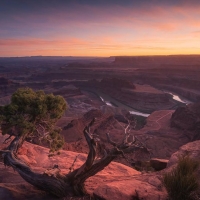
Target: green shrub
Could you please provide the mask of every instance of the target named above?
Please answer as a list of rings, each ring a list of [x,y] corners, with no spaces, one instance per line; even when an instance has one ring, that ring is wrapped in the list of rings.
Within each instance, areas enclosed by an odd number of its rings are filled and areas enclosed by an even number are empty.
[[[163,180],[164,186],[165,186],[169,196],[169,199],[174,200],[192,200],[194,199],[194,195],[197,190],[199,186],[198,184],[198,180],[196,174],[199,164],[199,162],[193,159],[192,159],[187,155],[180,157],[177,165],[171,172],[167,173],[163,176]]]

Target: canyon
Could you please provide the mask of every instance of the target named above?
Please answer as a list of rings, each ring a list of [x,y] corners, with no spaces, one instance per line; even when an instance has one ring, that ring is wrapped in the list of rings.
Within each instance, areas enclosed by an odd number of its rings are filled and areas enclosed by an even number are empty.
[[[92,119],[96,119],[95,123],[91,128],[92,132],[98,137],[102,147],[109,150],[110,146],[105,133],[109,133],[112,140],[118,143],[123,140],[126,128],[129,124],[130,140],[135,137],[140,142],[145,145],[150,152],[150,155],[141,150],[133,152],[124,152],[125,158],[121,157],[116,158],[107,168],[87,181],[86,186],[88,193],[98,199],[131,199],[135,198],[144,199],[166,199],[166,192],[162,184],[161,177],[164,172],[171,169],[170,167],[177,162],[176,155],[184,151],[200,151],[192,148],[192,144],[197,148],[200,137],[200,91],[200,56],[163,56],[129,57],[90,58],[54,57],[0,58],[0,106],[9,104],[11,95],[18,88],[29,87],[35,90],[43,90],[49,94],[62,95],[68,103],[68,108],[62,118],[57,122],[57,126],[63,129],[61,133],[65,141],[64,146],[59,155],[48,157],[48,145],[44,143],[39,145],[37,141],[27,142],[21,147],[19,157],[26,162],[35,170],[43,173],[46,168],[51,169],[57,162],[61,171],[70,167],[75,157],[79,154],[76,165],[80,166],[84,161],[88,152],[88,147],[83,134],[83,129]],[[10,200],[20,199],[55,199],[49,195],[38,190],[27,183],[16,173],[10,168],[5,168],[0,161],[0,197]],[[149,165],[151,159],[168,162],[167,168],[159,171],[152,167],[148,174],[144,166]],[[1,136],[0,143],[1,150],[7,147],[3,142],[6,136]],[[126,190],[126,185],[132,185],[132,190]]]

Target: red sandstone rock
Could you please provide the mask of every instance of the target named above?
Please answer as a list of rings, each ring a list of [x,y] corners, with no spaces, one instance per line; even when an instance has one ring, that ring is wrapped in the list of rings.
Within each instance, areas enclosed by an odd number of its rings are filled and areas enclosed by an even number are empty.
[[[89,193],[103,198],[107,200],[114,200],[121,199],[132,200],[134,196],[139,195],[141,199],[152,200],[151,198],[158,199],[164,199],[166,195],[165,191],[160,188],[161,182],[159,179],[155,179],[155,181],[153,181],[155,175],[144,178],[141,173],[131,168],[119,163],[113,162],[103,170],[94,176],[88,179],[85,184],[87,189]],[[22,159],[28,164],[35,170],[43,174],[46,168],[52,168],[54,164],[58,164],[60,169],[62,173],[67,173],[73,162],[75,157],[79,155],[75,163],[74,168],[80,167],[85,160],[87,155],[68,151],[60,151],[60,155],[52,157],[48,157],[49,150],[43,147],[25,142],[19,156]],[[40,191],[28,184],[15,172],[10,168],[6,168],[0,163],[0,198],[8,198],[5,200],[10,200],[25,199],[30,200],[54,199],[54,198]],[[26,152],[28,154],[22,154]]]

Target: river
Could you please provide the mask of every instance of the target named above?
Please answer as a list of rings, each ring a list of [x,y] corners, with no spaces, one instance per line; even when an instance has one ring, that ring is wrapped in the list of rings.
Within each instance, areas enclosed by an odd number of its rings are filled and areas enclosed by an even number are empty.
[[[106,105],[116,107],[116,106],[119,107],[124,108],[130,112],[130,114],[137,115],[145,117],[147,117],[151,114],[141,112],[134,109],[120,102],[115,99],[114,99],[108,95],[105,94],[101,92],[96,92],[96,93],[100,98]],[[162,91],[171,95],[172,95],[172,98],[177,101],[183,103],[187,105],[187,104],[192,103],[192,102],[186,99],[179,96],[178,95],[168,91]]]
[[[106,94],[102,92],[98,91],[94,90],[96,91],[89,91],[96,94],[106,105],[114,107],[119,107],[123,109],[126,109],[131,114],[140,116],[147,117],[151,114],[147,113],[144,113],[140,111],[136,110],[129,106],[122,103]],[[168,91],[162,91],[171,95],[172,95],[172,98],[177,101],[183,103],[187,105],[187,104],[192,103],[192,102],[183,98],[182,98],[176,94],[173,93]]]
[[[118,107],[128,110],[130,114],[146,117],[147,117],[151,114],[141,112],[134,109],[130,107],[129,106],[122,103],[113,98],[108,95],[98,91],[99,92],[95,92],[106,105],[114,107]]]
[[[187,105],[190,103],[192,103],[192,102],[186,99],[179,96],[178,95],[168,91],[162,91],[171,95],[172,95],[172,98],[177,101],[183,103]]]

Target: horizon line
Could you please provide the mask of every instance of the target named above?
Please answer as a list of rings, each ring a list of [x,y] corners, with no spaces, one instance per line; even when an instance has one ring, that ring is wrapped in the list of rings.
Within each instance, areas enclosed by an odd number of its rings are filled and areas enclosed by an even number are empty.
[[[156,54],[154,55],[155,54],[149,55],[121,55],[105,56],[74,56],[68,55],[70,56],[56,55],[57,56],[50,55],[46,56],[44,55],[40,55],[24,56],[3,56],[1,57],[0,55],[0,59],[3,58],[24,58],[41,57],[61,57],[66,58],[64,57],[79,58],[103,58],[120,57],[151,57],[168,56],[200,56],[200,52],[199,54],[158,54],[160,55]]]

